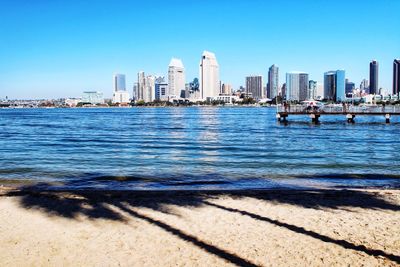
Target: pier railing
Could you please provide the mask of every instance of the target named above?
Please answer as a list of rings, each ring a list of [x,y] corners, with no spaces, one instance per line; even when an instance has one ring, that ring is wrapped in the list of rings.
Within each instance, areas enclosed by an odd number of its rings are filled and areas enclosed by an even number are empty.
[[[372,114],[370,115],[377,114],[383,114],[381,115],[387,114],[400,115],[400,106],[393,105],[379,106],[361,105],[363,106],[343,105],[327,105],[317,106],[293,105],[289,105],[285,106],[280,104],[277,108],[277,113],[300,114],[367,114],[365,115]]]

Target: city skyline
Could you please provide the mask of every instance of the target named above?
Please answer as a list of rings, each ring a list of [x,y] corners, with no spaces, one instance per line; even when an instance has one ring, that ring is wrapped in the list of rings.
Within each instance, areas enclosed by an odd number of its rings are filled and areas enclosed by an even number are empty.
[[[123,1],[117,5],[111,6],[101,2],[73,2],[60,4],[44,1],[29,4],[16,1],[5,4],[0,14],[4,22],[0,28],[0,35],[7,36],[0,45],[0,97],[19,98],[51,98],[80,96],[83,91],[103,91],[106,97],[111,97],[112,85],[109,78],[112,73],[122,73],[126,75],[126,86],[129,93],[137,79],[137,73],[142,70],[153,75],[167,76],[167,67],[171,57],[180,57],[185,64],[186,83],[198,77],[198,55],[205,50],[213,51],[218,57],[220,80],[228,82],[236,89],[244,85],[244,78],[254,72],[268,77],[268,67],[276,63],[279,67],[279,87],[285,80],[285,74],[299,68],[310,74],[309,78],[323,83],[324,72],[333,69],[346,69],[346,77],[357,85],[364,79],[369,79],[369,62],[375,58],[379,63],[379,85],[391,93],[393,81],[393,59],[400,57],[400,36],[396,33],[400,20],[396,13],[400,8],[400,2],[394,1],[351,3],[339,1],[329,9],[313,1],[279,3],[259,1],[246,2],[204,1],[190,5],[181,5],[180,1],[143,3],[131,3]],[[189,19],[182,21],[167,19],[172,16],[188,15]],[[259,19],[261,14],[268,12],[268,19]],[[146,17],[143,11],[151,11],[153,16]],[[250,9],[257,14],[247,15],[245,11]],[[332,31],[325,31],[331,25],[337,25]],[[348,17],[349,12],[363,16]],[[277,26],[271,27],[270,21],[277,21]],[[377,20],[368,20],[373,15]],[[344,5],[347,12],[341,12]],[[213,10],[206,13],[201,10]],[[310,40],[310,34],[315,38]]]

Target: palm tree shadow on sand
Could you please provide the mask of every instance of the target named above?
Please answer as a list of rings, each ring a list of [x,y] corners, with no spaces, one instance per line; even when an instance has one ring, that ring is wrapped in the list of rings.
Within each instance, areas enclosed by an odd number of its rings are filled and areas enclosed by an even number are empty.
[[[294,225],[246,211],[224,206],[214,203],[213,199],[221,197],[231,197],[235,199],[252,198],[268,202],[273,202],[293,205],[313,209],[345,209],[352,207],[367,209],[377,209],[395,211],[400,211],[400,207],[381,198],[377,193],[365,192],[358,190],[326,190],[266,191],[262,190],[244,191],[127,191],[81,190],[50,190],[41,188],[51,188],[51,185],[41,184],[40,185],[23,187],[19,190],[11,191],[4,193],[7,197],[17,197],[21,207],[29,209],[36,209],[53,216],[58,216],[71,219],[76,219],[82,215],[90,219],[105,219],[117,221],[123,221],[127,220],[126,214],[140,220],[145,221],[207,252],[238,266],[257,266],[256,264],[229,251],[208,243],[200,238],[157,219],[141,213],[140,209],[145,208],[160,212],[173,214],[173,211],[168,207],[173,206],[187,207],[192,209],[207,206],[248,217],[260,221],[278,226],[299,234],[305,235],[321,241],[334,244],[344,248],[364,253],[371,256],[381,256],[400,265],[400,256],[388,253],[382,250],[368,248],[362,245],[357,245],[345,240],[338,240],[304,228],[300,226]]]

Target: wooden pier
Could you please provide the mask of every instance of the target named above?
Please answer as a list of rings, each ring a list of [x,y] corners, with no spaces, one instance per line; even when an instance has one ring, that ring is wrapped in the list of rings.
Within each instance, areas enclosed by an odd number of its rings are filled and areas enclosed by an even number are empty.
[[[390,105],[392,106],[387,106],[365,105],[362,106],[334,105],[312,106],[298,105],[278,105],[276,117],[278,121],[287,121],[288,115],[308,115],[311,119],[313,123],[319,123],[319,118],[323,115],[342,115],[346,116],[347,122],[351,123],[355,123],[356,116],[381,116],[385,118],[386,123],[390,123],[390,118],[396,115],[400,115],[400,106]]]

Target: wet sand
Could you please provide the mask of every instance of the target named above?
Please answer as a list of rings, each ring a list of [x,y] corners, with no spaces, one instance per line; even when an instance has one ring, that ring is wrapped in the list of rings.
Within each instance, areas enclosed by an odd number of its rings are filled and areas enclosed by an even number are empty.
[[[30,188],[20,189],[0,187],[0,266],[204,266],[396,266],[400,265],[400,190],[336,190],[284,191],[220,191],[128,192],[96,191],[41,191]]]

